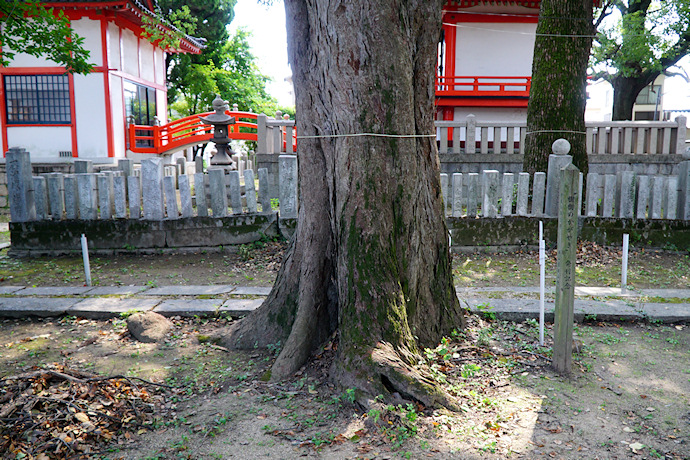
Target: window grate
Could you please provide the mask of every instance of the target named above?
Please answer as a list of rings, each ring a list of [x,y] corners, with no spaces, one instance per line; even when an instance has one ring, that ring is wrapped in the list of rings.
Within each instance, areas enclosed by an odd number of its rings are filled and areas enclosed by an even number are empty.
[[[69,81],[67,75],[5,75],[4,80],[7,124],[71,124],[71,116],[69,90]]]
[[[59,151],[59,157],[72,157],[72,151]]]

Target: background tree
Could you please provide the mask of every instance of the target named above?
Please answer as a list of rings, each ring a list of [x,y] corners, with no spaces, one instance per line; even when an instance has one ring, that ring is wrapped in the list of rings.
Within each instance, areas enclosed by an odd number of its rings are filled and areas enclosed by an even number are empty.
[[[536,34],[532,70],[532,81],[527,113],[527,132],[523,169],[527,172],[546,171],[553,141],[559,138],[564,138],[570,141],[574,164],[586,175],[588,169],[584,130],[584,117],[586,98],[587,67],[591,46],[593,29],[593,9],[592,0],[542,0]]]
[[[173,113],[180,116],[188,116],[208,110],[216,94],[220,94],[224,99],[237,104],[240,110],[249,111],[265,112],[271,114],[276,111],[277,101],[269,95],[266,89],[266,84],[270,79],[259,71],[255,56],[252,54],[248,41],[248,32],[241,29],[231,36],[217,53],[217,65],[211,58],[206,64],[190,64],[184,77],[185,85],[180,87],[176,90],[177,96],[170,108]]]
[[[597,23],[599,28],[592,55],[592,65],[595,70],[594,76],[609,81],[614,89],[613,120],[631,120],[634,103],[641,90],[651,83],[663,72],[673,66],[690,51],[690,1],[686,0],[663,1],[641,0],[608,0],[599,12]],[[619,13],[617,21],[602,21],[614,10]]]
[[[2,24],[0,28],[0,42],[2,46],[2,52],[0,56],[0,65],[8,66],[17,53],[24,53],[38,57],[45,57],[66,68],[68,72],[88,74],[94,66],[88,62],[90,53],[83,48],[84,39],[78,36],[70,26],[69,19],[65,16],[63,11],[45,7],[36,1],[2,1],[0,5],[0,16]]]
[[[414,397],[426,404],[452,403],[418,364],[422,347],[435,346],[442,336],[465,322],[453,285],[447,233],[441,201],[439,166],[434,127],[434,82],[437,44],[440,37],[442,0],[398,0],[327,2],[315,0],[285,0],[289,57],[293,71],[298,117],[299,205],[298,224],[272,292],[260,308],[233,326],[221,342],[230,347],[252,347],[280,343],[284,345],[271,370],[273,381],[294,375],[317,347],[338,330],[338,346],[331,377],[341,385],[359,389],[369,396],[399,394],[404,398]]]
[[[195,18],[196,27],[193,32],[195,36],[206,40],[206,46],[200,54],[169,54],[166,59],[168,90],[168,101],[169,105],[173,104],[179,95],[184,89],[194,85],[194,77],[198,75],[198,71],[194,71],[191,67],[209,65],[216,68],[222,68],[225,54],[224,49],[229,38],[226,26],[231,23],[234,16],[234,7],[237,0],[198,0],[191,2],[184,0],[159,0],[158,3],[163,14],[170,15],[187,7],[191,17]],[[186,33],[192,33],[188,29]]]

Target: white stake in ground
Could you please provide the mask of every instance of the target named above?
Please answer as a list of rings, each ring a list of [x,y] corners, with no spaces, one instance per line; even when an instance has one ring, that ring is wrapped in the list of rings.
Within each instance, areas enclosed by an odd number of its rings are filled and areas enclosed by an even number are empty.
[[[88,243],[85,234],[81,234],[81,244],[83,259],[86,282],[86,286],[92,286],[90,267],[88,248]]]
[[[543,238],[543,222],[539,221],[539,254],[540,276],[540,301],[539,305],[540,309],[539,318],[539,340],[540,346],[544,346],[544,312],[545,282],[545,242]]]
[[[623,234],[623,240],[622,261],[621,284],[621,294],[626,293],[627,287],[627,271],[628,263],[629,241],[629,234]]]

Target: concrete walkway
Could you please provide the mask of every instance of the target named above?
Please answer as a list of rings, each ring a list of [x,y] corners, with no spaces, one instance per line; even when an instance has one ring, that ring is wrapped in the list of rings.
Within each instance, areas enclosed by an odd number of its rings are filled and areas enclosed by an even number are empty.
[[[241,316],[259,307],[270,291],[270,287],[256,287],[221,285],[192,286],[110,286],[88,287],[73,286],[51,287],[0,286],[0,317],[52,316],[69,315],[97,319],[117,317],[122,313],[135,310],[144,311],[152,310],[167,316],[204,316],[222,314]],[[575,318],[579,322],[586,318],[613,321],[632,321],[647,320],[667,323],[690,320],[690,289],[651,289],[621,293],[619,288],[599,287],[576,287]],[[538,317],[539,309],[538,288],[527,287],[458,288],[457,293],[463,305],[473,311],[492,312],[498,318],[517,321]],[[553,321],[553,287],[547,293],[545,304],[545,316],[547,321]]]

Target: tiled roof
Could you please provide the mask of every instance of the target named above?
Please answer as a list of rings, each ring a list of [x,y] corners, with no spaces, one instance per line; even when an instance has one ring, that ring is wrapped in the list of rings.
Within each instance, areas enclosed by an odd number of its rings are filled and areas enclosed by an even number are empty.
[[[60,7],[61,5],[70,6],[102,7],[104,9],[116,9],[120,10],[126,8],[138,17],[142,14],[155,18],[162,22],[165,27],[180,32],[177,28],[168,22],[160,12],[157,0],[50,0],[41,2],[51,6]],[[180,45],[181,51],[197,53],[205,47],[205,39],[195,37],[185,34],[183,39]]]

